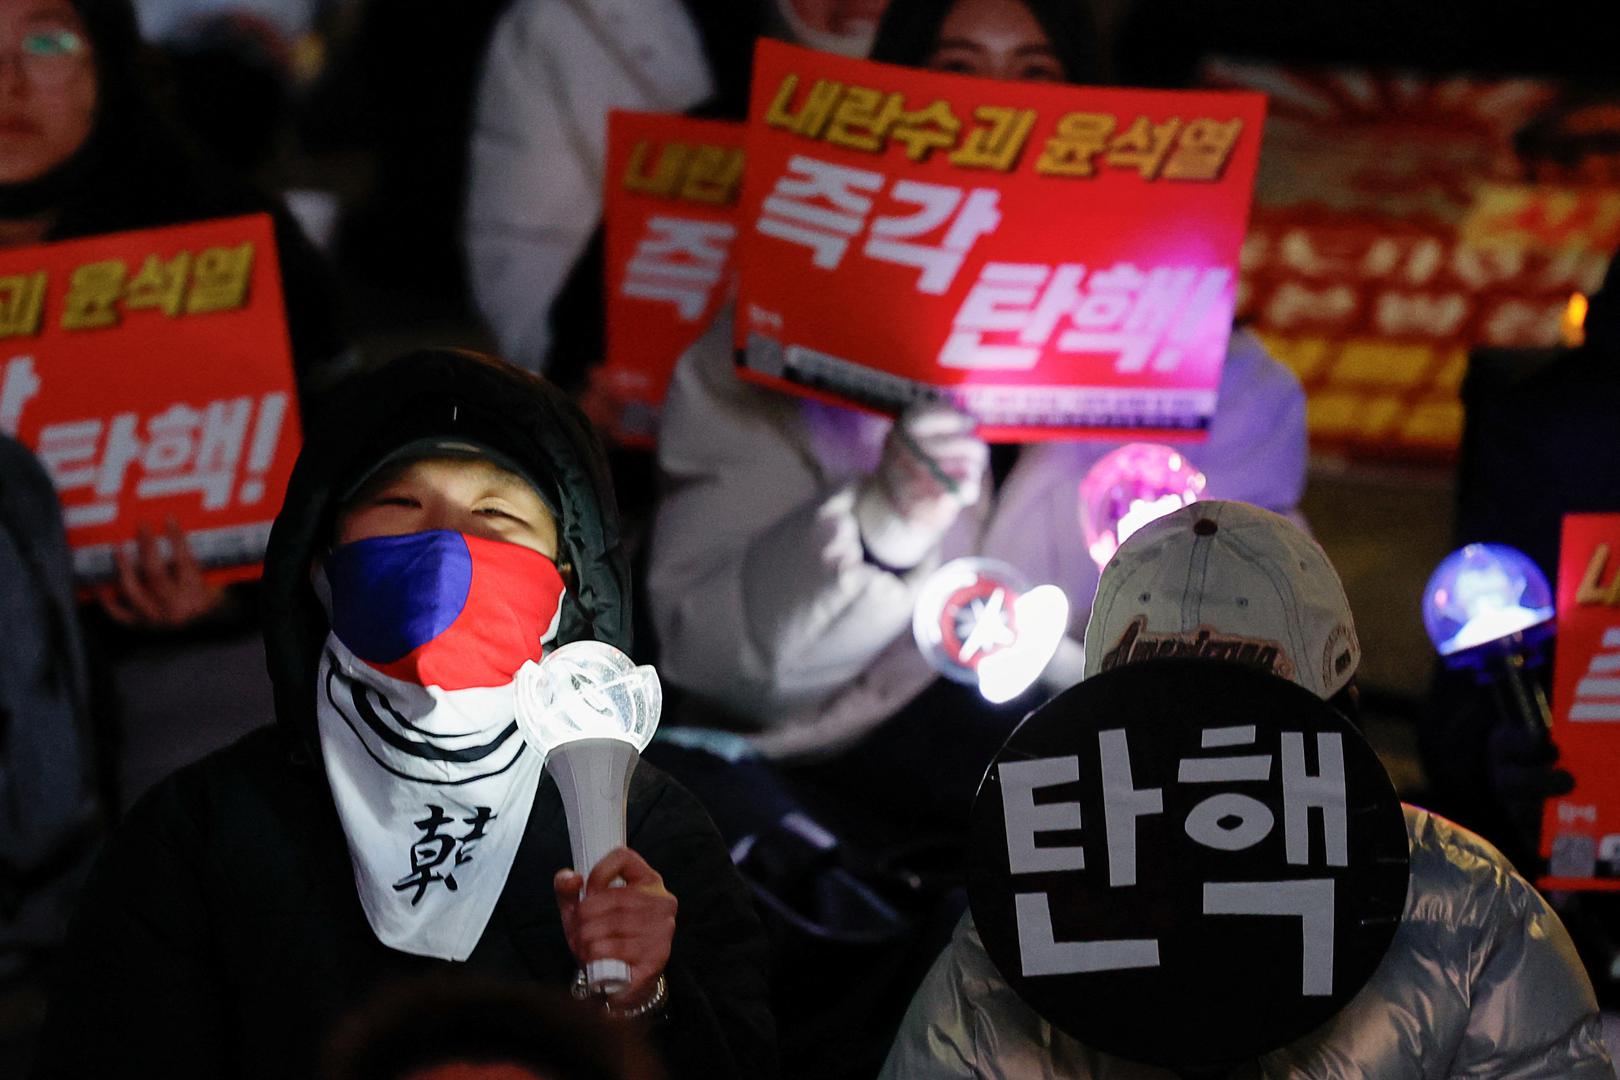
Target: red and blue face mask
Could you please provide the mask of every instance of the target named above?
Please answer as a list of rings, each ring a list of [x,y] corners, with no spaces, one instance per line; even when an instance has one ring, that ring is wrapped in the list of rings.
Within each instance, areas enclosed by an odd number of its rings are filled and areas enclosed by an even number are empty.
[[[544,763],[525,743],[515,721],[514,675],[529,660],[538,661],[557,631],[564,584],[553,560],[519,545],[441,530],[355,541],[332,550],[321,566],[331,627],[317,673],[316,714],[325,771],[347,839],[361,905],[381,943],[412,954],[463,961],[475,947],[511,868]]]
[[[332,632],[354,657],[390,678],[447,691],[507,685],[525,660],[540,660],[544,644],[555,636],[564,586],[557,564],[543,554],[520,545],[443,530],[365,539],[340,546],[328,555],[324,564]]]

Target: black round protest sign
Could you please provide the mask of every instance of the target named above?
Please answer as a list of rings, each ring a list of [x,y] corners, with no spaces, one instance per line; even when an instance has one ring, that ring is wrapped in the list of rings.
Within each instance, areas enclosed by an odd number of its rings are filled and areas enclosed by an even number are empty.
[[[1057,1027],[1096,1050],[1188,1073],[1231,1066],[1286,1044],[1320,1026],[1354,996],[1378,966],[1400,922],[1408,885],[1408,845],[1402,810],[1386,773],[1369,746],[1338,712],[1296,684],[1245,667],[1210,660],[1167,659],[1128,665],[1080,683],[1030,715],[1011,736],[986,774],[973,810],[969,887],[973,915],[992,961],[1024,1001]]]

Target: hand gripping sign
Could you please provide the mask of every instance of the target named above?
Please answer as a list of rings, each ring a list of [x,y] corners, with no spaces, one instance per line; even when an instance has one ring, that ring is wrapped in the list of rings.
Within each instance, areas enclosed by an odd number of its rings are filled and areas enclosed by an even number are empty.
[[[17,437],[39,457],[60,495],[77,578],[83,585],[113,576],[113,546],[131,541],[138,525],[176,517],[212,580],[254,576],[298,450],[299,432],[292,367],[273,231],[267,214],[83,239],[0,252],[0,429]]]
[[[894,414],[918,399],[947,399],[974,416],[991,440],[1062,438],[1081,432],[1197,434],[1208,426],[1235,304],[1237,262],[1258,154],[1264,99],[1259,94],[1122,90],[992,81],[850,60],[763,40],[756,53],[737,244],[739,300],[736,340],[745,377]]]
[[[1229,1068],[1290,1042],[1320,1025],[1353,997],[1379,964],[1399,925],[1408,888],[1408,847],[1403,815],[1389,779],[1369,746],[1338,712],[1302,688],[1277,677],[1220,661],[1175,659],[1130,664],[1079,683],[1030,715],[1010,737],[985,775],[973,809],[969,870],[971,908],[989,956],[1020,998],[1056,1026],[1095,1050],[1196,1075]]]

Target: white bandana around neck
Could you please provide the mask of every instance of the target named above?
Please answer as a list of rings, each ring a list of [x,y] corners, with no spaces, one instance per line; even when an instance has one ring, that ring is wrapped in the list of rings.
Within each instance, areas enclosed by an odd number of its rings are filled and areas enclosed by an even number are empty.
[[[335,550],[315,577],[333,623],[317,670],[316,715],[323,760],[350,854],[359,898],[373,932],[384,945],[412,954],[462,962],[475,948],[502,893],[525,830],[544,762],[517,729],[513,683],[486,685],[522,665],[518,652],[535,658],[556,633],[563,585],[549,559],[515,546],[446,532],[360,541]],[[525,556],[545,560],[539,573]],[[513,633],[513,626],[535,626],[540,629]]]

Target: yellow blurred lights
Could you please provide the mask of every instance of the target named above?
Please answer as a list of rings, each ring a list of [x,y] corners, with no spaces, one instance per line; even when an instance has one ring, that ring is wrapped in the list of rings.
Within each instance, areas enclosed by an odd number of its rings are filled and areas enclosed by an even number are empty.
[[[1588,309],[1588,299],[1584,294],[1577,292],[1571,296],[1561,321],[1560,332],[1562,343],[1567,347],[1574,348],[1584,344],[1584,324]]]

